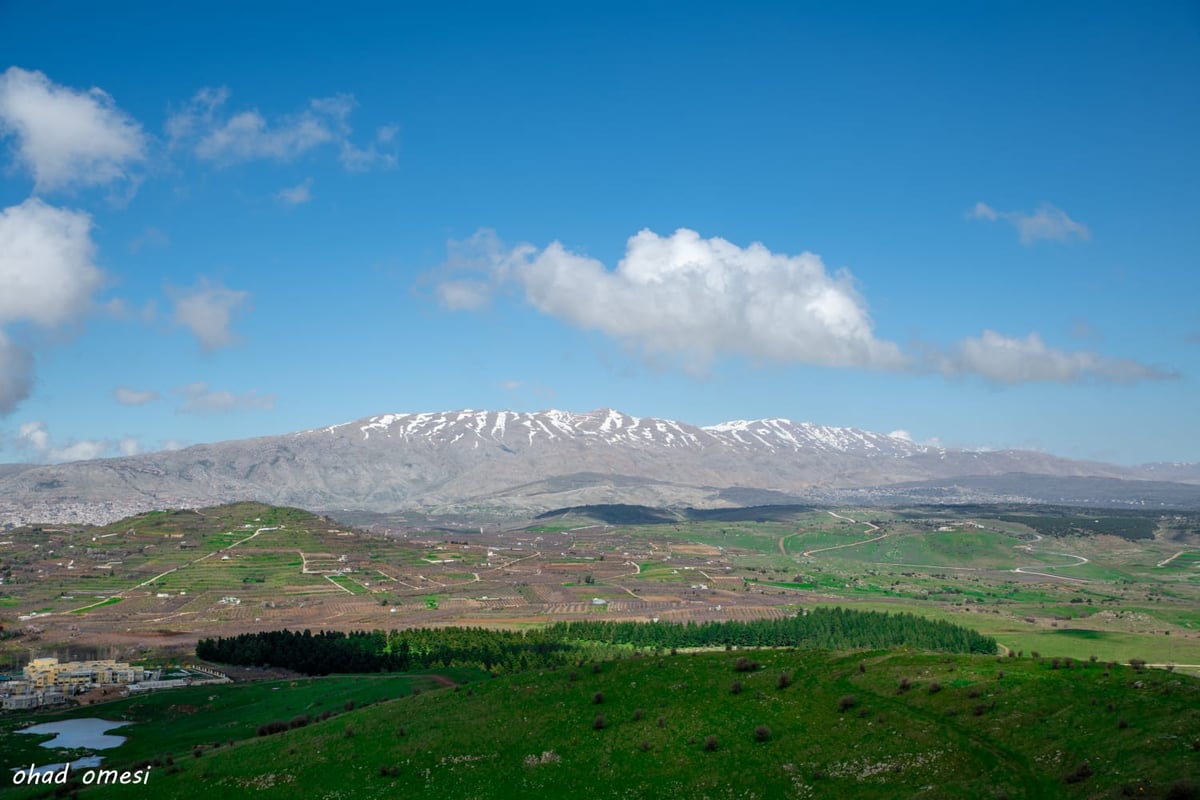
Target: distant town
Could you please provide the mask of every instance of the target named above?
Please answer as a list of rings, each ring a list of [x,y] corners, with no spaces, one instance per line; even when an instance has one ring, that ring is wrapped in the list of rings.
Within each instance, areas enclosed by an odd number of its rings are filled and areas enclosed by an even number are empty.
[[[227,683],[231,680],[223,674],[204,667],[193,666],[170,668],[148,669],[109,659],[61,662],[57,657],[34,658],[24,667],[21,678],[0,675],[0,707],[5,711],[34,709],[45,706],[61,705],[74,698],[97,692],[109,700],[135,693],[194,685]]]

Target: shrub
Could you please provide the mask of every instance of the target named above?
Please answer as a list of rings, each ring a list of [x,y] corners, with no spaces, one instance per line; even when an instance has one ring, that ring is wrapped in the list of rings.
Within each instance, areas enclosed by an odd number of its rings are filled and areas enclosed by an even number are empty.
[[[1118,721],[1118,729],[1124,730],[1128,728],[1129,724],[1127,720],[1121,717]]]
[[[751,672],[760,668],[760,663],[752,660],[744,656],[738,658],[735,664],[735,671],[740,672]]]
[[[578,673],[575,671],[571,671],[569,674],[569,681],[573,682],[578,679]]]
[[[928,694],[935,694],[941,691],[942,687],[938,682],[934,681],[929,684],[927,688]]]
[[[755,739],[759,742],[765,742],[770,740],[771,736],[771,729],[765,725],[760,725],[755,728]]]
[[[599,674],[601,671],[601,665],[597,662],[592,663],[592,670],[593,674]]]
[[[344,731],[345,738],[353,738],[355,735],[355,729],[351,726],[347,725]]]
[[[900,679],[897,690],[897,694],[901,694],[909,691],[912,687],[912,683],[909,678],[905,677]]]
[[[978,703],[973,708],[973,714],[976,716],[981,716],[988,710],[988,706],[982,703]]]
[[[203,753],[203,747],[198,745],[192,749],[192,755],[196,758],[200,758]]]
[[[787,689],[792,683],[793,679],[791,674],[785,671],[780,673],[777,682],[777,687],[780,689]]]
[[[657,718],[657,725],[660,729],[665,727],[665,717],[661,716]]]
[[[852,708],[856,707],[858,702],[856,697],[853,695],[844,695],[839,700],[839,711],[844,712]]]
[[[598,714],[595,718],[593,724],[593,728],[596,730],[601,730],[605,728],[607,724],[605,716],[602,714]]]
[[[634,711],[633,717],[634,721],[640,721],[643,717],[643,710],[639,708]]]
[[[1174,782],[1168,790],[1165,796],[1165,800],[1195,800],[1200,797],[1200,788],[1190,780],[1186,779],[1181,779]]]
[[[348,712],[354,710],[355,706],[355,701],[351,699],[346,701],[343,706],[345,711]],[[417,692],[414,690],[414,694]]]
[[[978,698],[980,696],[980,692],[978,688],[973,688],[969,690],[968,695],[969,698],[974,699]]]
[[[1133,658],[1129,660],[1129,665],[1136,671],[1140,672],[1144,669],[1146,665],[1146,661],[1142,659],[1138,658]]]
[[[865,674],[866,668],[865,662],[860,662],[858,665],[858,670],[859,674]]]
[[[711,752],[718,750],[719,744],[716,735],[709,735],[705,738],[704,745],[704,751]]]
[[[743,690],[743,685],[741,681],[734,681],[731,686],[730,692],[736,695],[741,693]]]
[[[642,740],[639,745],[639,749],[643,752],[648,752],[650,749],[650,743],[646,740]]]
[[[281,720],[277,720],[258,726],[258,736],[266,736],[286,731],[289,727],[288,723]]]
[[[1071,784],[1078,783],[1092,776],[1094,772],[1087,761],[1083,761],[1076,769],[1069,773],[1064,778],[1064,782]]]
[[[598,691],[593,694],[593,704],[603,704],[605,699],[603,692]]]

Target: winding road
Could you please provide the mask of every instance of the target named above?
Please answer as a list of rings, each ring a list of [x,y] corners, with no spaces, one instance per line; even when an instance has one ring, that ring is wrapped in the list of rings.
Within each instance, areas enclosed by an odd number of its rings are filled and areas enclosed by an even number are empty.
[[[880,540],[885,538],[889,535],[886,533],[876,537],[860,541],[827,547],[807,550],[802,553],[803,557],[808,557],[816,553],[825,552],[833,550],[856,546]],[[856,524],[862,524],[866,525],[868,529],[865,533],[871,533],[881,528],[869,522],[860,522],[851,518],[838,514],[832,511],[826,511],[832,516]]]
[[[1078,555],[1053,551],[1035,550],[1032,544],[1019,544],[1014,546],[1017,550],[1023,550],[1028,554],[1039,553],[1073,559],[1071,563],[1057,564],[1037,565],[1037,569],[1026,567],[1015,567],[1010,572],[1079,583],[1089,583],[1088,579],[1076,578],[1038,570],[1057,570],[1081,566],[1090,562],[1088,558]],[[845,544],[807,550],[802,553],[805,558],[818,553],[858,546],[882,540],[890,535],[885,533],[875,537]],[[872,562],[881,566],[900,566],[971,571],[979,571],[978,567],[957,567],[946,565],[929,565],[883,562]],[[873,533],[881,528],[869,522],[855,520],[832,511],[826,511],[832,516],[856,524],[864,524],[869,529],[864,533]],[[785,540],[799,534],[795,533],[779,539],[778,544],[781,554],[786,555]],[[1043,540],[1044,536],[1035,533],[1036,538],[1035,543]]]
[[[1089,562],[1088,558],[1078,555],[1049,551],[1038,550],[1038,552],[1077,560],[1072,563],[1047,565],[1040,565],[1042,569],[1060,569],[1080,566]],[[1038,571],[1021,567],[1010,570],[1015,573],[1040,576],[1081,583],[1088,583],[1088,580]],[[1015,545],[1014,547],[1030,554],[1035,552],[1033,545]],[[1040,534],[1035,534],[1037,543],[1045,538]]]

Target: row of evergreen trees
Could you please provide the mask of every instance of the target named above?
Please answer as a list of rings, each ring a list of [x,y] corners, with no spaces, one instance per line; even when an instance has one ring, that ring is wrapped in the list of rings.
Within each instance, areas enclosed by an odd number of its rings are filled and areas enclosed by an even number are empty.
[[[198,641],[196,657],[209,661],[232,665],[281,667],[312,675],[389,671],[408,672],[448,666],[474,666],[493,671],[511,672],[566,663],[578,650],[572,644],[549,637],[540,631],[517,632],[476,628],[450,627],[434,629],[412,629],[387,633],[383,631],[292,631],[288,630],[252,633]]]
[[[961,626],[911,615],[820,608],[793,617],[742,622],[673,623],[669,622],[560,622],[540,630],[514,631],[461,627],[383,631],[271,631],[200,640],[195,651],[199,659],[232,665],[281,667],[312,675],[388,671],[406,672],[451,666],[473,666],[496,672],[514,672],[566,664],[595,652],[596,647],[630,646],[647,650],[687,647],[794,647],[839,650],[906,646],[933,651],[992,654],[998,651],[995,640]]]
[[[904,646],[933,651],[994,654],[998,651],[996,641],[973,630],[943,621],[931,620],[908,613],[896,614],[835,608],[816,608],[807,613],[778,619],[697,623],[581,621],[560,622],[547,628],[547,633],[564,641],[591,641],[615,644],[627,644],[642,648],[706,647],[729,645],[743,647],[769,647],[785,646],[839,650],[866,648],[880,649]]]

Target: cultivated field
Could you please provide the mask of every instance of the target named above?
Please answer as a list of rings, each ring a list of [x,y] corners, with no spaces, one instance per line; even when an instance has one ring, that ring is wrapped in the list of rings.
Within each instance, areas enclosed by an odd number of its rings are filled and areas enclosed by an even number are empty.
[[[522,628],[560,619],[740,620],[789,614],[801,607],[832,605],[903,611],[943,618],[978,629],[1016,652],[1121,661],[1137,658],[1186,670],[1200,662],[1200,522],[1196,517],[1081,512],[1027,507],[892,510],[767,508],[704,514],[656,524],[623,524],[609,507],[560,514],[517,528],[377,524],[364,531],[296,510],[243,504],[197,511],[153,512],[102,528],[9,530],[0,535],[2,570],[0,666],[16,667],[32,654],[160,659],[187,655],[198,638],[280,628],[384,629],[455,624]]]

